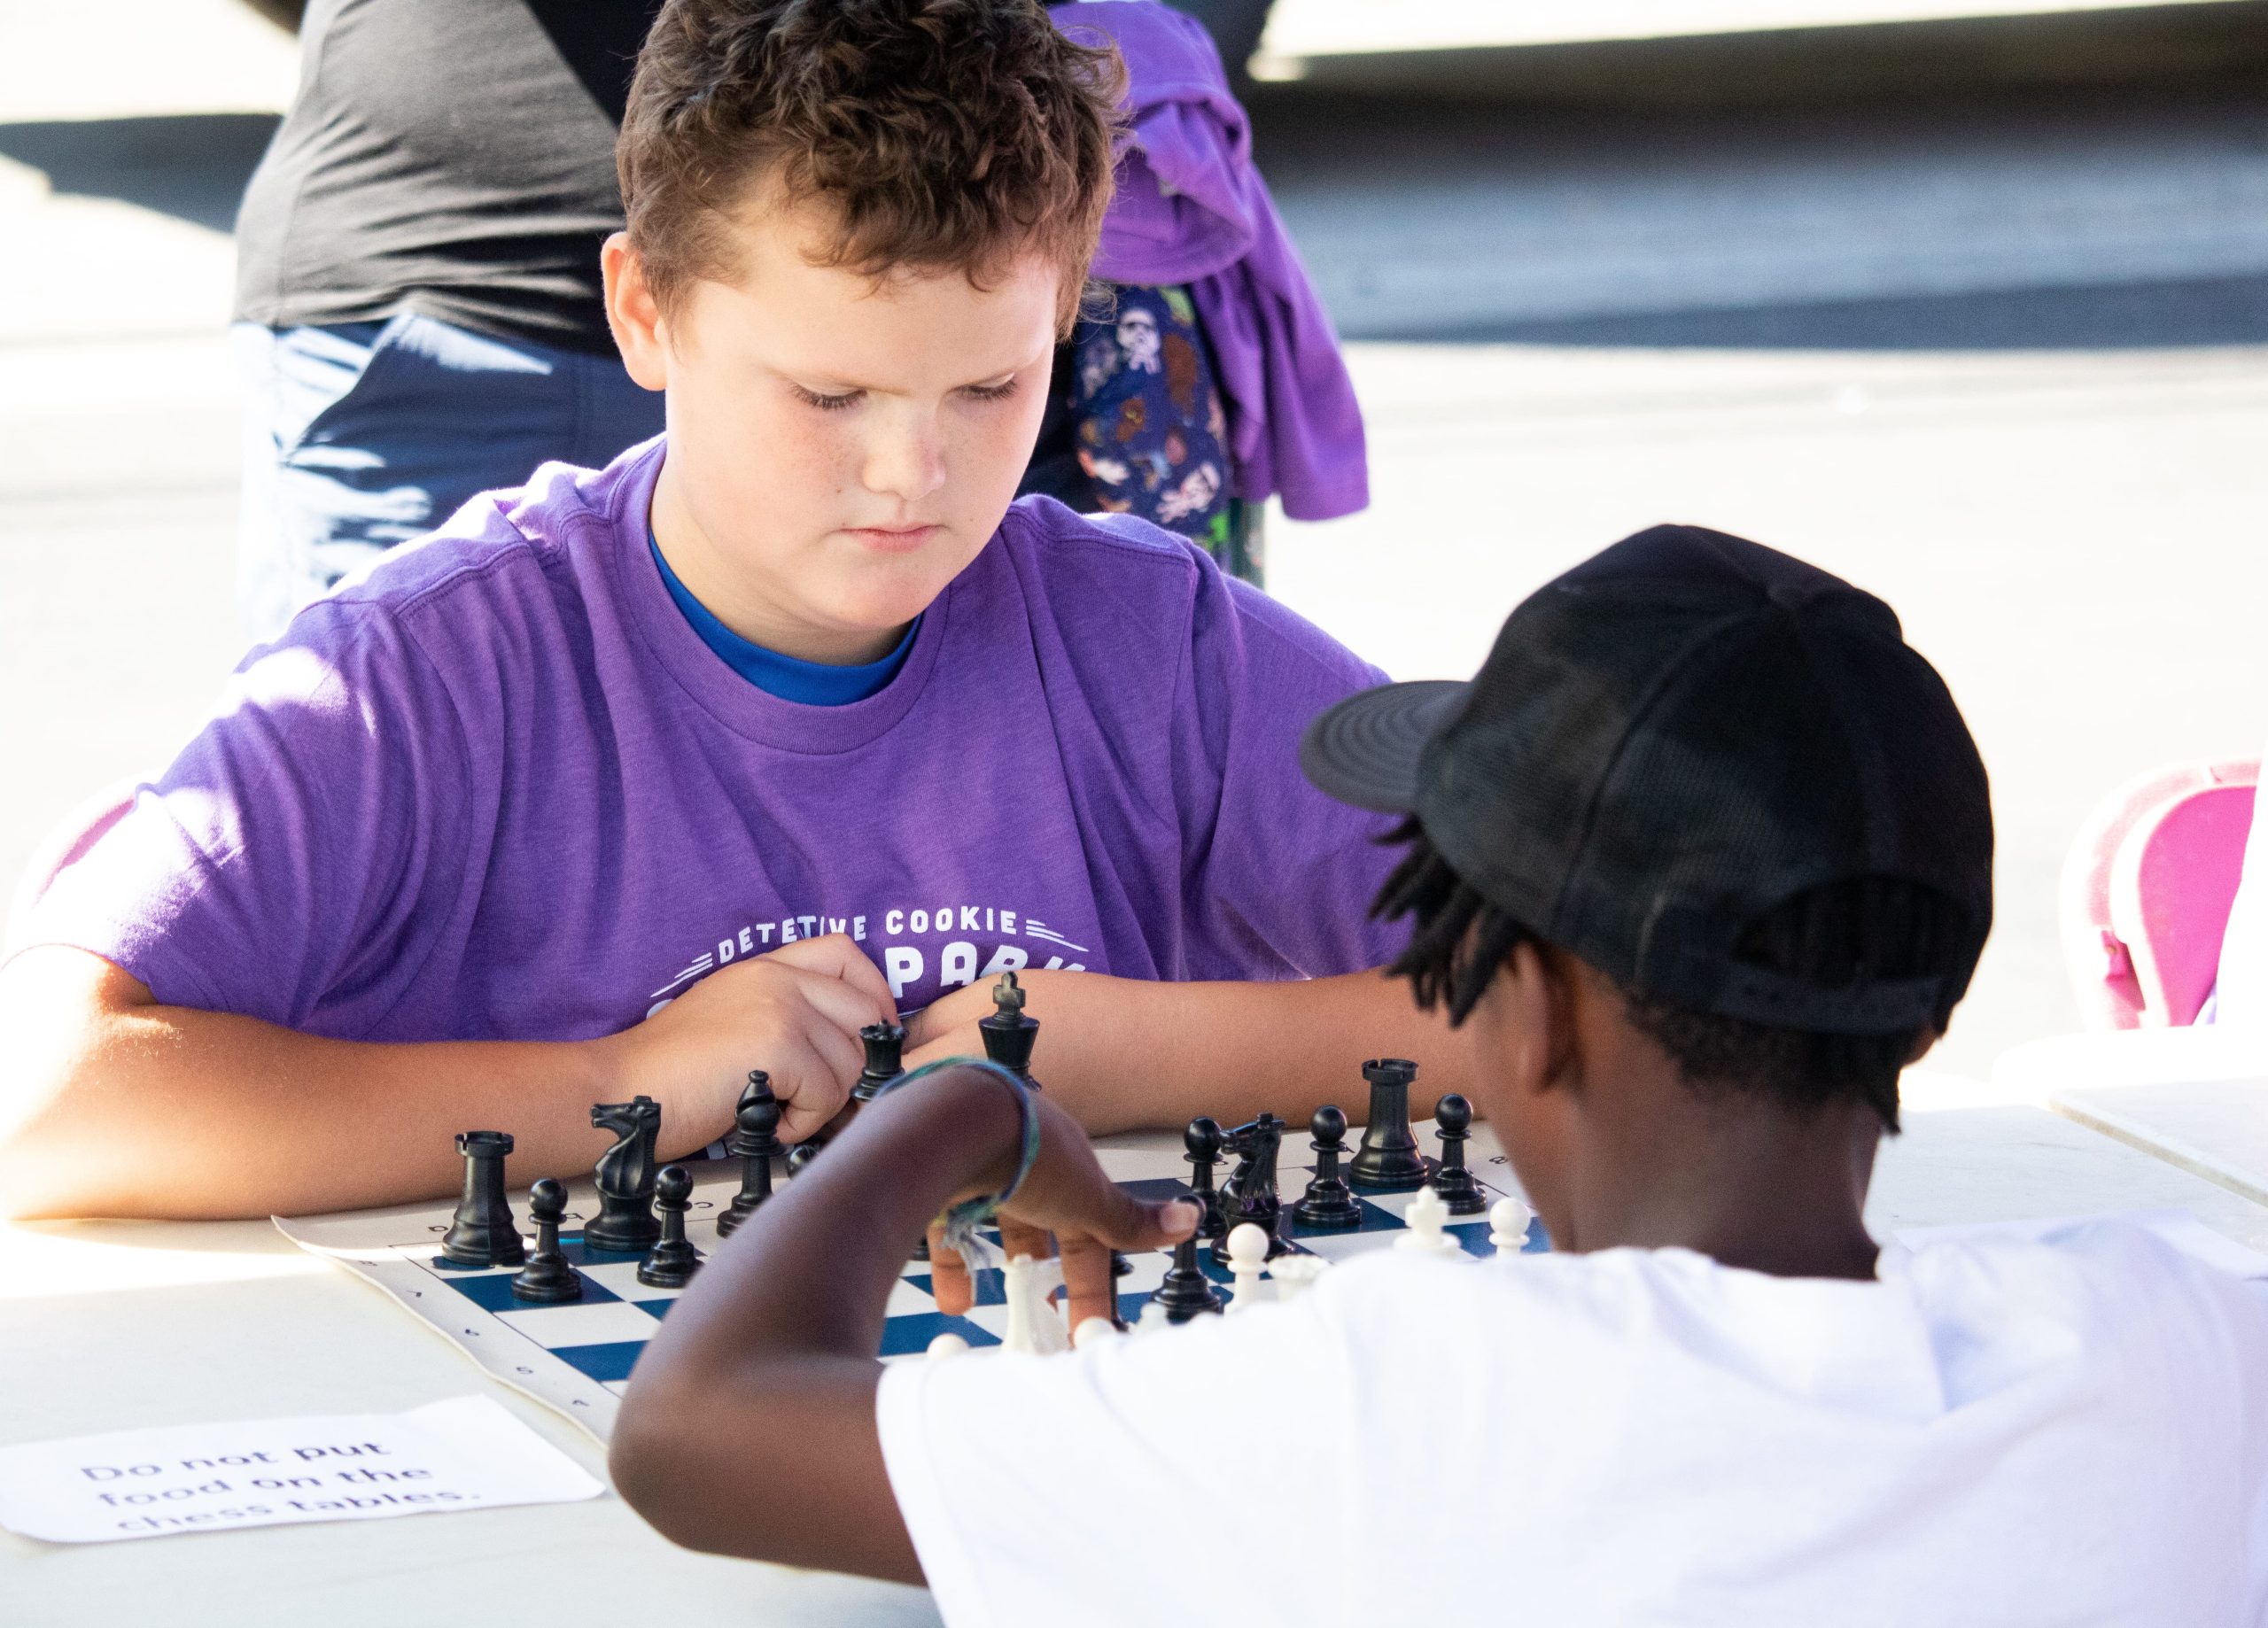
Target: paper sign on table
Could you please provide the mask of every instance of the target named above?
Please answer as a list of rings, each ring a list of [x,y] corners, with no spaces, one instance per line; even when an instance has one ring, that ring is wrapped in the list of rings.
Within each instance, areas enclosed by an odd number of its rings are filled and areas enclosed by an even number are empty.
[[[260,1420],[135,1430],[0,1448],[0,1526],[49,1542],[93,1542],[309,1522],[369,1519],[511,1505],[579,1500],[599,1495],[603,1485],[491,1399],[464,1396],[400,1414]]]

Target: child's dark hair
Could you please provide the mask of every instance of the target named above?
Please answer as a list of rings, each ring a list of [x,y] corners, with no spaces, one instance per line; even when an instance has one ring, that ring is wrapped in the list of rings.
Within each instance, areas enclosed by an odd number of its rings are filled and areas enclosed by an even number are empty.
[[[672,313],[695,279],[730,280],[735,274],[729,226],[762,179],[788,205],[816,199],[835,214],[834,239],[817,262],[879,277],[898,268],[962,271],[981,286],[1016,252],[1035,252],[1065,269],[1064,328],[1072,321],[1111,195],[1122,69],[1115,51],[1076,43],[1058,31],[1038,0],[666,0],[640,55],[617,144],[617,167],[631,240],[658,305]]]
[[[1786,900],[1748,926],[1736,946],[1739,959],[1824,988],[1843,988],[1862,979],[1892,980],[1946,973],[1949,990],[1964,988],[1975,950],[1974,929],[1956,903],[1934,889],[1893,877],[1864,876],[1812,888]],[[1950,1016],[1952,996],[1930,1030],[1852,1035],[1776,1027],[1669,1004],[1617,981],[1632,1023],[1664,1049],[1695,1087],[1751,1091],[1798,1110],[1856,1097],[1868,1103],[1893,1133],[1899,1128],[1898,1076],[1926,1032],[1941,1031]],[[1409,979],[1422,1009],[1446,1004],[1453,1025],[1462,1023],[1519,943],[1540,936],[1490,903],[1455,872],[1412,817],[1390,835],[1410,849],[1381,890],[1371,913],[1380,919],[1413,917],[1411,943],[1388,972]]]

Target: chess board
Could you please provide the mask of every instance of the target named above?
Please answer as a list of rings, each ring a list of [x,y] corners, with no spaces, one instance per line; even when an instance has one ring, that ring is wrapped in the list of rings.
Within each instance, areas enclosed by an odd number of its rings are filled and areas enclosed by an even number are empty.
[[[582,1241],[581,1223],[596,1214],[595,1192],[586,1182],[572,1187],[560,1246],[584,1286],[582,1300],[555,1306],[521,1304],[510,1293],[513,1268],[468,1269],[445,1261],[439,1252],[454,1205],[418,1206],[276,1221],[285,1236],[366,1280],[501,1381],[560,1411],[604,1442],[637,1358],[680,1291],[649,1288],[636,1280],[641,1256],[590,1250]],[[1007,1321],[1002,1275],[996,1267],[975,1271],[976,1302],[967,1317],[946,1316],[936,1306],[927,1262],[909,1261],[888,1301],[881,1358],[885,1362],[920,1358],[938,1333],[958,1332],[975,1348],[999,1345]],[[1279,1171],[1285,1237],[1293,1251],[1334,1260],[1393,1245],[1414,1192],[1386,1193],[1354,1187],[1363,1213],[1359,1229],[1308,1233],[1290,1213],[1313,1168],[1285,1164]],[[1140,1198],[1161,1198],[1187,1193],[1184,1163],[1168,1151],[1103,1147],[1098,1152],[1107,1173]],[[714,1221],[737,1188],[736,1163],[689,1163],[695,1183],[687,1237],[705,1255],[718,1244]],[[1122,1318],[1133,1323],[1171,1260],[1166,1252],[1131,1256],[1119,1285]],[[1454,1220],[1447,1230],[1469,1255],[1495,1254],[1484,1213]],[[1475,1172],[1491,1204],[1510,1191],[1501,1157]],[[1228,1299],[1230,1274],[1206,1259],[1204,1268]],[[1528,1251],[1548,1248],[1540,1223],[1530,1229]],[[512,1200],[524,1227],[527,1203],[524,1192]]]

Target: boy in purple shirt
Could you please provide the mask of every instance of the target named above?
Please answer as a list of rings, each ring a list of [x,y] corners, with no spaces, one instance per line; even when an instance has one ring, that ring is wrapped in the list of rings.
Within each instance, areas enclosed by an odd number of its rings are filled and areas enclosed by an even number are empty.
[[[509,1128],[527,1174],[587,1163],[590,1103],[645,1092],[663,1103],[665,1158],[723,1135],[747,1069],[769,1070],[793,1141],[835,1114],[859,1068],[858,1027],[906,1012],[911,1061],[973,1051],[990,976],[1016,968],[1050,1019],[1045,1078],[1091,1128],[1309,1106],[1379,1052],[1421,1058],[1445,1090],[1462,1084],[1462,1055],[1376,969],[1391,946],[1363,909],[1386,867],[1377,819],[1340,808],[1301,782],[1295,741],[1309,717],[1378,676],[1301,619],[1223,576],[1200,550],[1133,520],[1085,520],[1042,498],[1010,504],[1037,429],[1053,346],[1074,314],[1110,189],[1115,61],[1060,35],[1034,0],[886,0],[841,7],[672,0],[642,54],[620,145],[629,226],[604,251],[609,314],[632,376],[666,396],[668,434],[598,472],[550,465],[343,585],[247,661],[205,728],[17,925],[0,991],[11,1073],[0,1098],[0,1192],[15,1213],[256,1213],[378,1204],[446,1190],[465,1126]]]

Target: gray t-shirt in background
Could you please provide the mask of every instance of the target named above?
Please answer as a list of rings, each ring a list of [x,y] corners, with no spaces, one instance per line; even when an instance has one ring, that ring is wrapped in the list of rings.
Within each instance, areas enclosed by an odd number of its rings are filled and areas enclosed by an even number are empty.
[[[612,353],[602,307],[598,248],[623,223],[613,150],[636,54],[658,0],[315,0],[303,24],[301,81],[294,103],[250,184],[238,221],[237,318],[275,328],[381,321],[408,310],[485,333]]]

